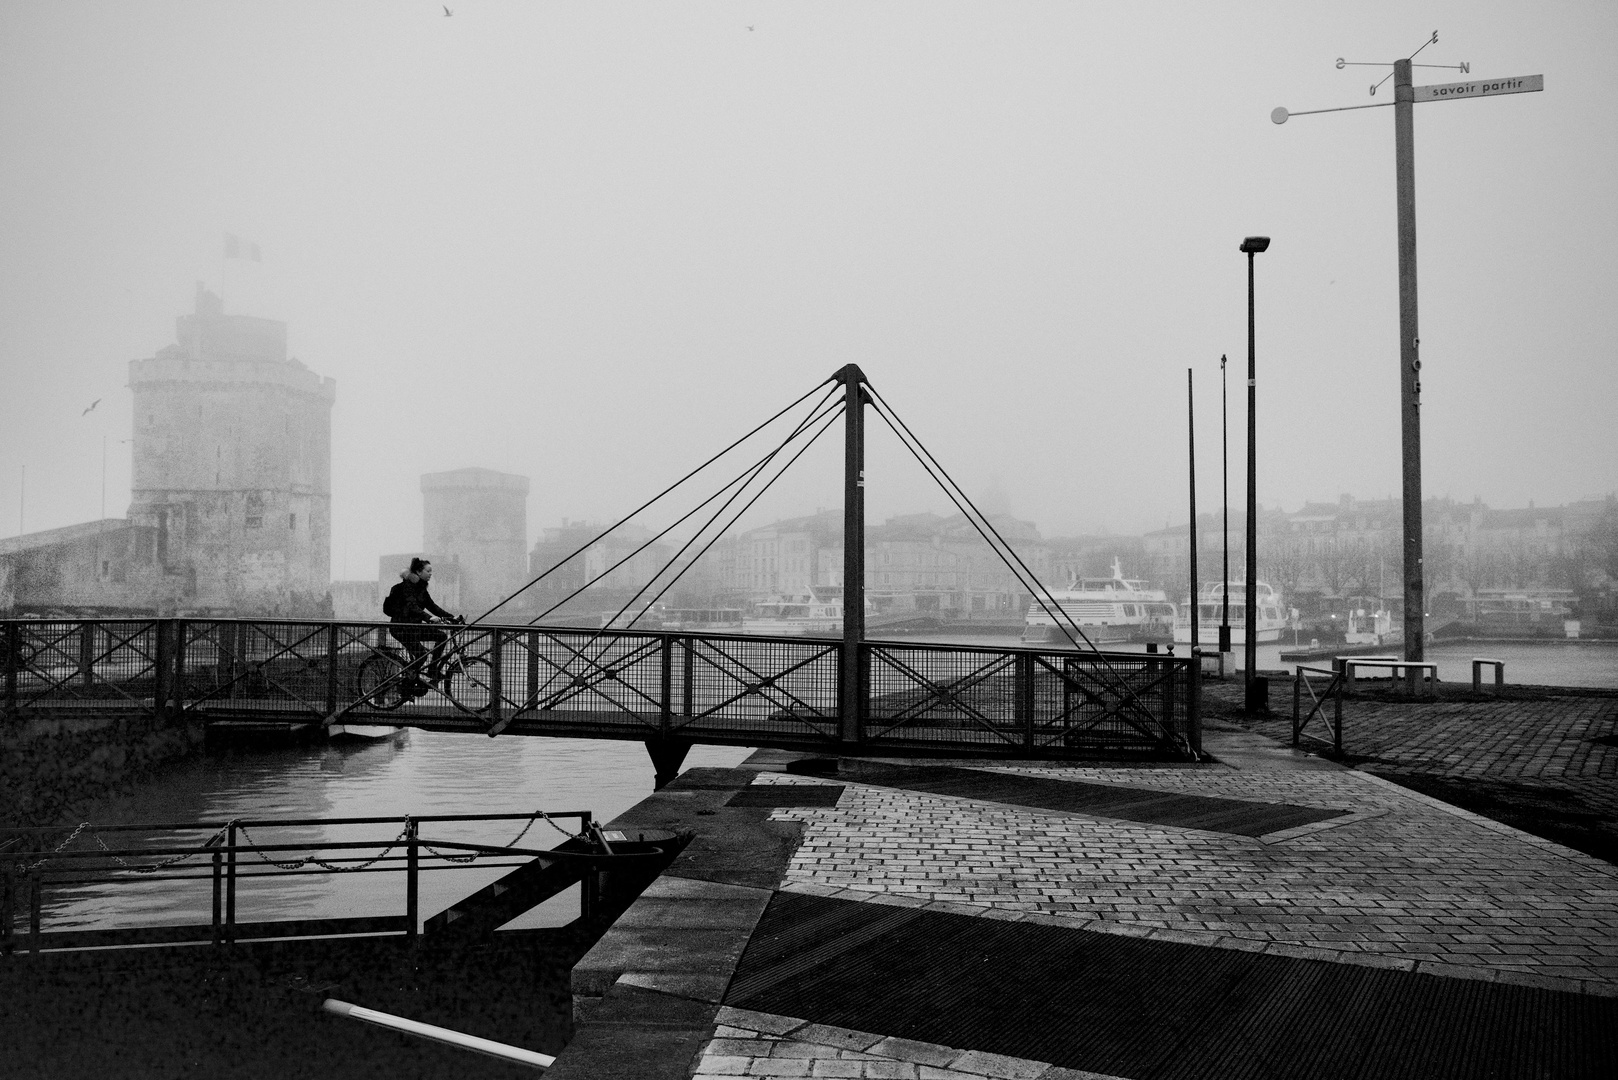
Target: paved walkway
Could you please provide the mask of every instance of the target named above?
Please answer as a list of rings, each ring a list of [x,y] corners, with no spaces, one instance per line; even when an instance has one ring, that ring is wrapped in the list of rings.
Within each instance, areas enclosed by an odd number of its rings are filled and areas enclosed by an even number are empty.
[[[761,770],[753,785],[843,785],[837,805],[775,809],[766,823],[801,827],[801,839],[774,888],[871,904],[918,908],[1194,945],[1563,992],[1594,1003],[1618,998],[1618,867],[1450,806],[1373,776],[1294,752],[1254,732],[1214,722],[1205,743],[1221,764],[1123,768],[985,762],[952,764],[1000,773],[1160,792],[1342,810],[1342,816],[1256,838],[880,786],[847,774],[826,778]],[[1073,1080],[1097,1076],[1041,1062],[809,1023],[801,1018],[720,1007],[715,1034],[695,1056],[694,1076],[816,1076],[956,1080]],[[1492,710],[1521,704],[1466,706],[1452,719],[1441,704],[1431,726],[1469,725],[1441,754],[1456,767],[1606,775],[1618,750],[1566,748],[1609,720],[1613,700],[1567,708],[1561,736],[1503,738],[1490,734]],[[624,974],[608,936],[593,978],[722,1001],[727,977],[716,968],[682,982],[671,953],[639,953],[644,974]],[[690,888],[752,910],[762,909],[769,888],[691,884]],[[670,903],[653,888],[642,904]],[[732,971],[742,947],[732,943],[727,963]]]
[[[1159,791],[1345,809],[1350,816],[1260,839],[1041,811],[851,784],[836,808],[776,811],[806,823],[805,836],[782,887],[850,899],[927,904],[993,918],[1026,918],[1113,933],[1618,995],[1618,877],[1609,865],[1350,770],[1295,772],[1229,769],[1102,769],[1023,766],[1004,771]],[[807,778],[765,775],[762,783],[813,783]]]

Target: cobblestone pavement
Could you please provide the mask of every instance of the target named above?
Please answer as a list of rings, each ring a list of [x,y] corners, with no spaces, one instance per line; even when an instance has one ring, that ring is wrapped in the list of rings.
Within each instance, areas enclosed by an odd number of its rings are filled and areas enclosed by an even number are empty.
[[[1352,697],[1344,705],[1344,750],[1360,767],[1462,803],[1613,861],[1618,853],[1618,747],[1601,741],[1618,735],[1618,694],[1589,693],[1559,696],[1527,690],[1533,700],[1482,700],[1465,693],[1462,700],[1418,702]],[[1234,687],[1216,684],[1210,694],[1214,714],[1279,741],[1290,741],[1290,715],[1254,722],[1242,718]]]
[[[1028,919],[1098,931],[1618,996],[1618,871],[1608,864],[1352,770],[1294,771],[1253,767],[1111,768],[987,764],[980,766],[1028,775],[1190,794],[1345,809],[1351,817],[1256,839],[1189,829],[1149,825],[849,783],[837,808],[777,810],[776,816],[804,821],[804,839],[789,867],[783,887],[860,900],[926,906],[995,918]],[[809,777],[761,774],[762,783],[816,783]]]
[[[873,1080],[1115,1080],[1102,1075],[1028,1060],[810,1023],[801,1019],[726,1007],[719,1010],[717,1035],[704,1049],[694,1069],[694,1080],[714,1080],[739,1076],[869,1078]]]
[[[1618,781],[1618,747],[1593,740],[1618,734],[1618,695],[1561,697],[1535,701],[1516,700],[1405,702],[1350,698],[1344,704],[1344,751],[1353,756],[1376,759],[1379,764],[1438,775],[1484,779],[1555,781],[1561,780]],[[1280,741],[1291,741],[1290,701],[1285,715],[1253,724],[1252,728]]]

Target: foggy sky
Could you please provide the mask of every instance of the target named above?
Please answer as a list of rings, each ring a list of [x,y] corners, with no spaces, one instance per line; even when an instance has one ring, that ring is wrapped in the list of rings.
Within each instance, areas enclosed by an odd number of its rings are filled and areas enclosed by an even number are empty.
[[[971,493],[996,491],[1047,534],[1142,531],[1185,520],[1185,368],[1197,369],[1200,507],[1218,508],[1219,354],[1230,354],[1231,501],[1243,500],[1247,234],[1274,237],[1258,264],[1259,500],[1267,506],[1400,492],[1392,109],[1269,120],[1270,111],[1366,104],[1378,71],[1333,60],[1393,61],[1440,32],[1418,61],[1472,64],[1470,77],[1545,74],[1545,93],[1418,105],[1415,117],[1426,493],[1509,506],[1561,503],[1618,487],[1618,199],[1618,8],[1610,3],[1121,4],[1087,3],[453,3],[449,19],[438,3],[5,3],[0,25],[0,536],[17,532],[19,475],[26,464],[28,532],[97,518],[107,438],[107,515],[122,516],[129,502],[130,361],[169,344],[199,280],[224,295],[227,312],[286,320],[293,354],[336,383],[332,575],[372,576],[377,555],[421,544],[419,474],[478,465],[530,476],[530,535],[565,518],[612,519],[846,363],[854,361]],[[872,431],[868,518],[947,507],[891,441]],[[837,504],[840,446],[826,439],[746,524]],[[222,260],[226,232],[261,245],[262,265]],[[1461,73],[1417,68],[1417,84],[1458,81]]]

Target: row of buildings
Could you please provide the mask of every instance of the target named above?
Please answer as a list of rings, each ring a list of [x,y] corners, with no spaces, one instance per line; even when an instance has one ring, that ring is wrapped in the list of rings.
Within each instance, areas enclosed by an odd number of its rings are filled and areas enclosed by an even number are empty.
[[[1496,509],[1477,501],[1430,498],[1423,505],[1423,574],[1429,612],[1468,620],[1508,598],[1533,595],[1570,613],[1580,610],[1592,618],[1612,619],[1618,576],[1618,497],[1590,497],[1563,506]],[[1297,511],[1260,510],[1257,531],[1257,556],[1260,578],[1281,589],[1290,604],[1307,613],[1330,608],[1334,601],[1364,597],[1392,608],[1403,602],[1403,509],[1399,499],[1361,500],[1345,494],[1333,503],[1309,503]],[[1189,527],[1181,524],[1141,537],[1141,574],[1159,581],[1174,593],[1183,592],[1189,583]],[[1199,572],[1203,581],[1218,576],[1227,542],[1232,569],[1238,578],[1245,563],[1245,536],[1240,530],[1223,537],[1218,516],[1202,515],[1198,527]]]
[[[255,615],[377,617],[382,595],[414,554],[435,561],[435,594],[451,609],[479,615],[519,592],[495,617],[591,616],[658,596],[670,606],[738,607],[784,596],[841,593],[843,563],[841,514],[837,510],[785,520],[722,538],[697,557],[631,524],[603,537],[601,526],[564,520],[528,546],[528,478],[476,467],[423,475],[422,548],[383,558],[374,581],[331,582],[331,415],[336,385],[288,355],[286,323],[225,312],[222,300],[198,285],[195,310],[176,319],[176,342],[128,365],[133,402],[133,497],[127,516],[0,540],[0,613],[61,610],[81,613],[178,612]],[[1610,619],[1618,573],[1618,501],[1609,495],[1557,507],[1498,508],[1433,498],[1424,506],[1426,583],[1430,611],[1464,616],[1502,594],[1531,590]],[[1358,500],[1345,494],[1337,502],[1261,512],[1258,533],[1259,574],[1306,614],[1365,597],[1389,607],[1402,598],[1401,509],[1398,499]],[[1029,602],[1026,589],[964,517],[917,513],[866,528],[866,592],[877,612],[927,612],[951,619],[1016,620]],[[1138,537],[1043,538],[1033,523],[998,514],[992,522],[1036,579],[1058,589],[1075,577],[1105,574],[1117,559],[1131,578],[1148,578],[1178,602],[1189,590],[1189,526],[1170,527]],[[1203,515],[1197,532],[1202,580],[1214,580],[1226,551],[1238,578],[1246,556],[1240,530],[1225,538],[1214,515]],[[665,591],[672,563],[681,580]]]

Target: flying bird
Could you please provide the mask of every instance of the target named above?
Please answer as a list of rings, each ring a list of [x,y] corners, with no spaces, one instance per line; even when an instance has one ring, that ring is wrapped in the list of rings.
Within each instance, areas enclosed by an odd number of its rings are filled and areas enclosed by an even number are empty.
[[[443,7],[445,17],[450,17],[454,13],[445,4]]]
[[[81,416],[86,415],[92,411],[98,406],[101,399],[98,398],[80,414]]]

